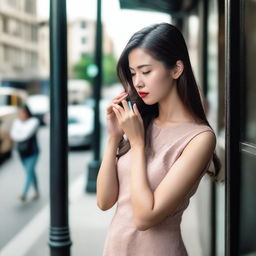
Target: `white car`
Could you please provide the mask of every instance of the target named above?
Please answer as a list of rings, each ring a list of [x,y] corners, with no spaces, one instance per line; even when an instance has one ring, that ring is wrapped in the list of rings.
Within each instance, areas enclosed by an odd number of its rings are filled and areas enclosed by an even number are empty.
[[[42,125],[46,124],[45,119],[46,117],[49,113],[49,96],[47,95],[38,94],[36,95],[30,95],[27,100],[27,104],[32,114],[39,119],[41,125]]]
[[[9,134],[12,124],[14,120],[18,115],[18,107],[23,105],[26,103],[27,95],[26,91],[19,89],[3,87],[0,87],[0,163],[6,158],[10,156],[12,151],[13,143],[11,139]]]
[[[94,112],[92,108],[84,105],[69,105],[68,108],[68,144],[70,148],[74,147],[91,146],[93,136],[94,120]]]

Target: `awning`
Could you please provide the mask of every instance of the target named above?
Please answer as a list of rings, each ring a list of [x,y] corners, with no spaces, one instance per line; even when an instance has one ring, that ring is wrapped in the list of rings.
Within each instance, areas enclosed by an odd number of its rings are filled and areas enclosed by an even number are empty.
[[[143,10],[146,11],[155,11],[160,12],[167,13],[175,17],[176,16],[182,16],[192,9],[196,4],[198,0],[120,0],[120,7],[123,9]]]

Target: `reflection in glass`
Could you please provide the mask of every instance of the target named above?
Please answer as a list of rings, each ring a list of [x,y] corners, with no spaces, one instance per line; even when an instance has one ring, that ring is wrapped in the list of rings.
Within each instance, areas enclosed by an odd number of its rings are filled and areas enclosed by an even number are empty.
[[[241,197],[240,210],[240,255],[256,255],[256,245],[255,241],[256,233],[256,220],[255,216],[256,210],[256,202],[255,198],[256,192],[256,172],[255,168],[256,164],[256,156],[247,152],[242,152],[242,158],[241,187],[240,185],[241,190],[240,199]]]
[[[245,40],[244,44],[245,58],[245,70],[246,104],[246,108],[245,137],[246,141],[252,142],[256,144],[256,116],[255,112],[256,104],[256,75],[255,68],[256,46],[256,15],[255,17],[256,9],[256,1],[251,0],[249,1],[245,1]]]

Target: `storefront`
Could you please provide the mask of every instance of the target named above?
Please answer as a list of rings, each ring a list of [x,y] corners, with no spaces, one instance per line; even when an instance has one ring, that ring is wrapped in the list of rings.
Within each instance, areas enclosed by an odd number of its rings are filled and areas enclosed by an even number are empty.
[[[254,108],[256,92],[256,73],[254,69],[256,57],[256,0],[229,1],[211,0],[205,1],[201,0],[195,1],[171,1],[163,0],[155,2],[150,0],[144,1],[120,0],[121,8],[147,10],[165,12],[170,14],[174,23],[182,30],[188,44],[190,55],[196,56],[194,66],[196,67],[195,74],[199,84],[207,98],[208,106],[208,118],[218,137],[217,152],[222,162],[222,172],[219,178],[224,182],[216,183],[205,181],[204,194],[201,207],[205,208],[203,212],[199,210],[200,219],[204,224],[201,229],[201,239],[204,255],[220,256],[225,255],[256,255],[256,245],[255,241],[256,233],[256,201],[254,197],[256,193],[256,117]]]

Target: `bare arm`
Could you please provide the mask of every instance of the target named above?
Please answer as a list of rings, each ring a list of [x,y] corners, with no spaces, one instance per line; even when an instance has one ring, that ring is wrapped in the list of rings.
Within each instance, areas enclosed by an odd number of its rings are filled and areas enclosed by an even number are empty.
[[[211,132],[203,132],[198,135],[188,144],[180,157],[173,165],[165,177],[154,192],[150,188],[147,178],[145,160],[145,155],[143,146],[135,146],[131,148],[132,157],[131,180],[131,196],[134,215],[134,220],[136,225],[139,230],[145,230],[161,222],[169,215],[173,213],[197,180],[209,161],[215,148],[215,135]]]
[[[102,210],[107,210],[111,208],[116,202],[118,197],[118,182],[116,168],[116,156],[117,148],[120,140],[121,139],[117,137],[113,137],[109,136],[107,139],[107,143],[98,175],[97,180],[97,203],[98,207]]]
[[[151,190],[148,180],[147,175],[145,155],[143,120],[135,103],[133,107],[134,113],[130,110],[126,102],[122,101],[123,108],[116,104],[113,104],[113,109],[121,127],[124,131],[130,142],[131,148],[131,198],[135,224],[139,230],[145,230],[163,221],[166,217],[174,212],[198,179],[210,160],[214,151],[216,140],[214,133],[210,131],[201,132],[190,141],[183,151],[181,155],[172,166],[167,174],[158,186],[155,191]]]
[[[118,122],[112,109],[112,105],[109,105],[106,110],[106,114],[108,132],[108,136],[105,150],[100,168],[97,179],[97,204],[99,208],[103,210],[107,210],[111,208],[115,204],[117,200],[119,191],[117,174],[116,167],[116,161],[117,163],[116,155],[118,146],[121,139],[123,135],[123,130],[119,127]],[[117,104],[123,99],[127,98],[127,93],[123,92],[111,101]]]

